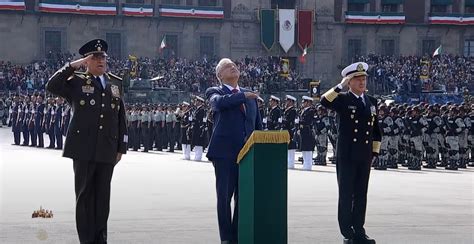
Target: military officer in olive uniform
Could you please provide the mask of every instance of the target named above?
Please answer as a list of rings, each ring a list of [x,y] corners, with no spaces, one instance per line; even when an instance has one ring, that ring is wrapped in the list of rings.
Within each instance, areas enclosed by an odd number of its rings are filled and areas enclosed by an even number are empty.
[[[68,63],[51,77],[46,85],[46,89],[50,92],[65,98],[72,107],[73,113],[65,142],[63,156],[73,158],[73,163],[75,178],[76,206],[76,225],[80,243],[107,243],[107,222],[109,214],[110,198],[110,187],[114,166],[121,160],[122,154],[126,154],[128,141],[124,102],[122,98],[122,79],[110,73],[106,73],[107,63],[106,58],[107,44],[104,40],[96,39],[87,43],[79,49],[79,53],[83,58]],[[77,71],[82,67],[87,67],[85,72]]]
[[[288,156],[287,160],[288,168],[290,169],[294,168],[295,156],[297,145],[295,139],[296,124],[297,120],[297,111],[295,107],[295,104],[297,100],[296,98],[290,95],[286,95],[286,107],[283,113],[283,129],[288,131],[288,132],[290,136],[290,141],[288,145]]]
[[[367,193],[371,162],[378,154],[380,148],[382,135],[378,125],[377,114],[377,103],[376,99],[365,94],[366,88],[366,80],[368,65],[362,62],[358,62],[347,66],[341,73],[343,77],[341,83],[324,94],[321,100],[322,105],[337,112],[339,119],[336,162],[336,167],[339,191],[338,218],[341,233],[344,237],[344,243],[354,243],[375,244],[375,241],[367,236],[364,228],[367,199]],[[346,86],[350,87],[348,92],[340,92]]]

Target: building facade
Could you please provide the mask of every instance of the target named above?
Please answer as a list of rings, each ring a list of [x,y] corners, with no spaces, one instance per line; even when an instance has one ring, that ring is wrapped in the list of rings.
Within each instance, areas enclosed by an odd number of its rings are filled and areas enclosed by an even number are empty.
[[[474,56],[474,0],[77,0],[0,0],[0,56],[0,60],[25,63],[46,58],[50,52],[66,52],[75,53],[82,44],[93,38],[102,38],[109,41],[109,55],[125,58],[130,54],[138,56],[156,57],[173,55],[193,59],[212,56],[238,58],[247,56],[282,56],[293,57],[294,67],[305,77],[322,81],[323,88],[340,79],[339,71],[357,55],[377,54],[390,55],[418,55],[431,54],[439,45],[443,45],[444,52],[459,55]],[[269,51],[261,45],[259,10],[269,8],[314,10],[313,45],[309,47],[305,64],[297,61],[303,50],[295,43],[286,54],[277,42]],[[167,47],[160,53],[159,46],[165,35]],[[275,37],[278,43],[278,30]]]

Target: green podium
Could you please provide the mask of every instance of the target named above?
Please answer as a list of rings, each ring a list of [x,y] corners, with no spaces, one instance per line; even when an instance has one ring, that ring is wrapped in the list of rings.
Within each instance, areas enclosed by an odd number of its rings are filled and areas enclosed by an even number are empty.
[[[239,163],[239,213],[238,236],[239,243],[248,244],[286,244],[288,239],[287,236],[287,149],[290,138],[287,131],[255,131],[250,137],[239,154],[237,162]]]

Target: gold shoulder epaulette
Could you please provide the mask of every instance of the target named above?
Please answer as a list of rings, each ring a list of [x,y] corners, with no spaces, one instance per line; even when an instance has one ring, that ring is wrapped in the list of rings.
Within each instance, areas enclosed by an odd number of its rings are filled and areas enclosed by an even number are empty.
[[[122,81],[122,78],[116,75],[109,72],[110,73],[107,73],[110,77],[116,79],[120,81]]]
[[[74,71],[74,75],[82,79],[87,79],[86,73],[78,71]]]

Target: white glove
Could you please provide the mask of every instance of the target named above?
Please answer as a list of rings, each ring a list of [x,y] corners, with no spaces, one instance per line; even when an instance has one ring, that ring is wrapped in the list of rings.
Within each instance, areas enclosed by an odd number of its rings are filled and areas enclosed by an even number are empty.
[[[294,122],[296,123],[294,124],[298,124],[299,122],[299,118],[296,118]]]
[[[279,118],[278,119],[278,123],[282,123],[282,117],[281,117]]]
[[[263,118],[263,121],[262,122],[266,124],[267,122],[267,118]]]

